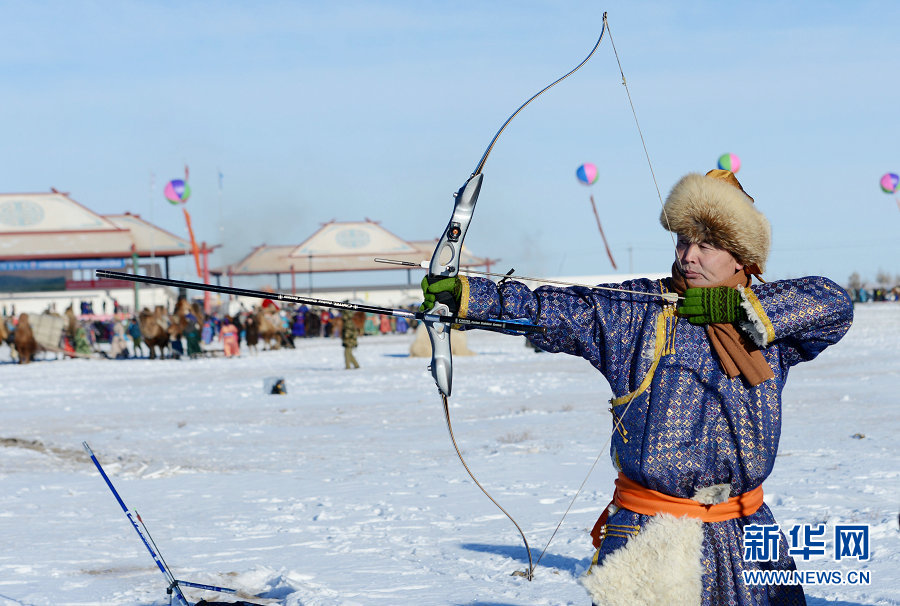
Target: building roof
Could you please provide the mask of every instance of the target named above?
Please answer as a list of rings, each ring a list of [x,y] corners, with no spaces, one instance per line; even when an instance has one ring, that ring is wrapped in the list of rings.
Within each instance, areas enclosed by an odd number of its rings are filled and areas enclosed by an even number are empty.
[[[300,245],[271,246],[260,245],[238,262],[211,270],[212,274],[246,275],[384,270],[389,269],[396,270],[397,266],[375,263],[374,258],[379,257],[418,263],[431,258],[437,240],[415,241],[405,241],[384,228],[377,222],[367,219],[361,222],[344,222],[332,221],[324,224]],[[462,267],[479,267],[488,265],[492,260],[471,255],[464,247],[461,262]]]
[[[129,230],[131,238],[134,243],[139,257],[160,256],[174,256],[187,254],[191,252],[190,242],[146,221],[138,215],[127,213],[121,214],[102,215],[104,218],[110,221],[120,228]]]
[[[46,193],[0,194],[0,259],[7,260],[112,258],[130,257],[134,249],[141,258],[153,255],[161,257],[183,255],[190,252],[190,243],[131,214],[113,215],[99,215],[62,192]]]

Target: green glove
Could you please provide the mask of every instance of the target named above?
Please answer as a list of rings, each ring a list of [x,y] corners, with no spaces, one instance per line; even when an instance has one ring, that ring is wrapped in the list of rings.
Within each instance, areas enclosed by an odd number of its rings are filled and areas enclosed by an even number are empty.
[[[419,307],[419,311],[427,311],[433,308],[437,304],[445,304],[449,309],[451,315],[456,315],[459,311],[462,289],[462,285],[458,277],[442,277],[438,276],[431,278],[425,276],[421,283],[424,301]]]
[[[741,306],[741,294],[737,289],[725,286],[710,288],[690,288],[685,291],[683,300],[679,305],[677,309],[680,315],[686,317],[692,324],[731,323],[747,318],[745,311]]]

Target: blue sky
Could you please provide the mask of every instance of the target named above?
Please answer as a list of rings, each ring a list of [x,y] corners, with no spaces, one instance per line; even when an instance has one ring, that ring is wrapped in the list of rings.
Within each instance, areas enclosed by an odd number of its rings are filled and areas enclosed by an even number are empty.
[[[326,221],[374,219],[404,239],[429,239],[442,233],[452,206],[451,194],[463,183],[501,123],[522,101],[578,63],[595,43],[606,10],[663,197],[684,173],[712,169],[720,153],[735,152],[744,162],[738,177],[774,225],[768,279],[820,274],[844,282],[854,270],[872,282],[879,270],[900,274],[900,209],[877,185],[883,172],[900,172],[897,119],[900,4],[893,2],[525,2],[0,2],[0,133],[0,192],[64,191],[96,212],[135,212],[181,235],[185,230],[181,213],[163,199],[162,186],[190,165],[193,196],[188,204],[199,239],[224,244],[213,264],[237,261],[256,244],[298,244]],[[673,255],[671,238],[659,225],[660,205],[607,38],[587,66],[528,107],[501,136],[485,168],[485,181],[467,244],[475,254],[502,259],[500,266],[529,275],[594,274],[611,272],[588,200],[592,193],[620,270],[668,271]],[[579,184],[573,173],[583,161],[598,165],[599,180],[589,188]]]

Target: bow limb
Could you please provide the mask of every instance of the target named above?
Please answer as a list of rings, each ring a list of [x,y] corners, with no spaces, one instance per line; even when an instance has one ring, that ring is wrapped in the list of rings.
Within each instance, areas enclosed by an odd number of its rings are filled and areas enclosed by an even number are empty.
[[[428,268],[428,277],[456,277],[459,273],[464,238],[471,222],[483,179],[483,167],[496,142],[507,126],[525,107],[542,94],[581,68],[593,55],[600,44],[607,29],[606,16],[604,12],[602,33],[588,55],[574,68],[533,95],[510,115],[492,139],[473,172],[456,194],[453,211],[449,222],[437,244]],[[452,355],[450,339],[450,325],[426,319],[425,324],[432,347],[432,360],[429,368],[437,386],[441,397],[449,434],[457,454],[466,471],[479,488],[506,516],[516,527],[524,543],[528,557],[529,565],[527,571],[514,573],[532,580],[534,567],[530,548],[524,533],[512,517],[484,488],[471,471],[463,458],[454,436],[449,411],[449,398],[452,388]],[[446,315],[449,311],[445,305],[438,304],[431,310],[432,314]]]
[[[476,485],[487,497],[515,526],[525,546],[529,564],[527,571],[514,573],[532,580],[534,567],[530,548],[525,535],[518,523],[514,519],[488,492],[477,479],[462,455],[454,435],[449,410],[449,398],[452,387],[452,359],[450,325],[436,322],[425,321],[425,325],[432,345],[432,360],[429,368],[438,388],[449,435],[455,451],[465,470]],[[449,222],[438,242],[429,266],[429,277],[456,277],[459,272],[463,242],[468,228],[471,222],[483,179],[483,174],[479,172],[472,175],[455,195],[454,209]],[[446,315],[450,312],[446,305],[438,304],[429,313]]]
[[[428,277],[455,277],[459,273],[463,243],[468,227],[471,222],[483,179],[483,168],[495,144],[512,120],[527,106],[542,94],[580,69],[595,53],[608,29],[607,15],[604,11],[600,36],[586,57],[572,69],[534,94],[511,114],[493,137],[471,175],[454,196],[455,200],[453,212],[449,222],[437,244],[428,268]],[[452,388],[452,357],[450,349],[449,327],[426,321],[426,326],[432,345],[432,362],[429,368],[441,394],[449,398]],[[438,304],[432,311],[447,311],[445,306]]]
[[[477,479],[466,463],[456,442],[450,418],[448,397],[443,394],[441,394],[445,418],[449,434],[456,453],[466,471],[473,481],[478,487],[487,497],[515,526],[525,546],[528,559],[528,569],[525,571],[514,571],[513,576],[523,576],[529,580],[533,580],[534,566],[530,547],[523,531],[519,525],[514,519],[487,491]]]

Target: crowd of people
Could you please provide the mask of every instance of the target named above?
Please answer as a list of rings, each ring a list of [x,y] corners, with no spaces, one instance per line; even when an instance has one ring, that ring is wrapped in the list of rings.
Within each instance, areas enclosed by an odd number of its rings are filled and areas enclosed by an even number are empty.
[[[182,297],[176,305],[174,314],[160,307],[154,312],[146,309],[138,315],[122,312],[108,315],[95,313],[91,306],[82,304],[78,316],[71,306],[62,317],[51,309],[45,313],[64,318],[64,326],[58,345],[16,346],[16,331],[21,327],[18,341],[23,342],[24,332],[32,340],[27,313],[16,315],[14,308],[3,308],[3,316],[0,320],[0,340],[8,343],[16,360],[27,363],[39,349],[75,356],[100,356],[113,359],[156,357],[155,346],[159,347],[161,357],[176,358],[224,354],[227,358],[241,355],[241,350],[253,354],[262,349],[295,348],[297,339],[314,338],[342,338],[348,354],[348,368],[356,363],[352,353],[357,337],[363,335],[406,334],[417,322],[387,315],[309,307],[305,305],[288,305],[281,308],[269,299],[251,309],[243,308],[233,316],[217,312],[205,315],[199,303],[191,303]],[[344,323],[353,321],[354,330],[344,330]],[[163,336],[156,340],[151,334],[154,330]],[[27,353],[24,359],[17,355],[19,349]]]
[[[900,285],[890,288],[882,288],[878,287],[870,289],[864,288],[851,288],[847,289],[854,303],[880,302],[885,301],[900,301]]]

